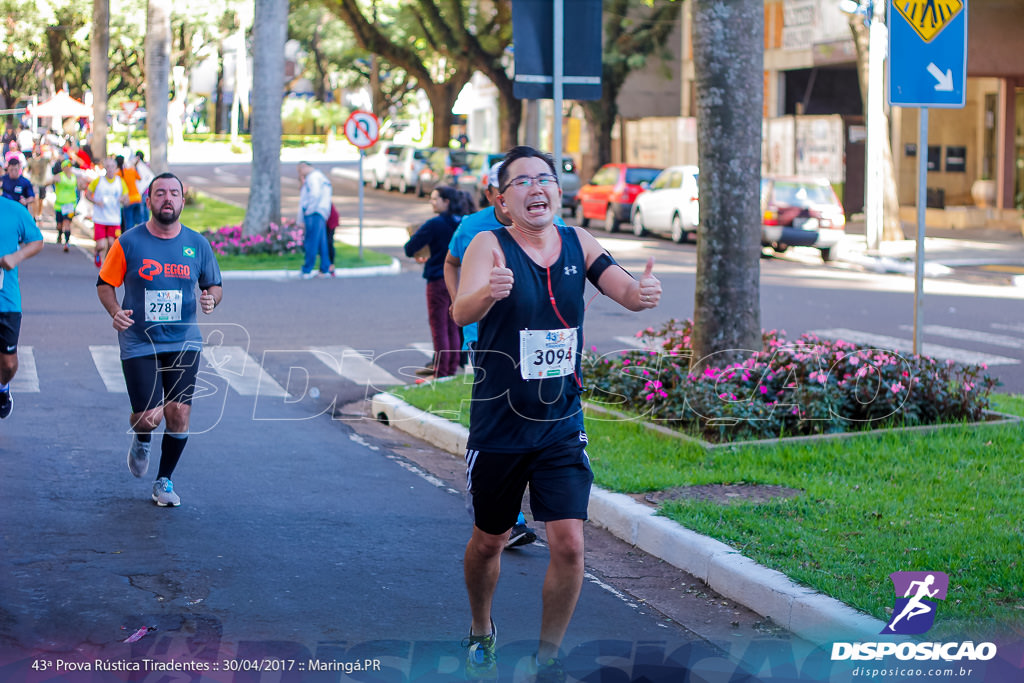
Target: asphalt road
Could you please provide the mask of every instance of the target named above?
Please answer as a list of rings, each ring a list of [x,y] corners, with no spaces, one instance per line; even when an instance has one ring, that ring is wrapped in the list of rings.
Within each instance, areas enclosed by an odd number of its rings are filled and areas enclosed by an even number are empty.
[[[916,317],[913,273],[872,273],[852,262],[837,261],[824,265],[815,249],[792,248],[785,253],[761,258],[761,328],[785,330],[790,341],[809,331],[909,353]],[[1024,393],[1024,296],[1024,287],[1012,286],[1005,274],[1007,258],[1024,261],[1023,249],[1001,251],[996,241],[972,260],[974,244],[965,241],[963,250],[948,242],[949,253],[940,256],[959,264],[940,277],[928,277],[919,304],[925,355],[967,363],[983,363],[1002,383],[1001,392]],[[588,308],[586,343],[605,353],[628,347],[623,341],[649,325],[659,325],[669,318],[693,318],[696,245],[679,245],[657,237],[638,238],[623,232],[612,235],[592,230],[619,262],[638,273],[651,255],[656,259],[655,273],[663,282],[666,291],[660,307],[642,314],[627,313],[603,297],[597,297]],[[367,188],[364,192],[363,228],[359,238],[356,161],[317,161],[318,167],[331,175],[342,224],[339,234],[351,242],[392,254],[403,261],[403,273],[417,274],[420,268],[401,253],[406,224],[419,224],[433,215],[425,199]],[[177,165],[174,170],[215,195],[244,205],[248,191],[248,163]],[[383,293],[402,315],[398,328],[388,326],[372,341],[374,348],[392,338],[403,339],[410,325],[427,325],[419,299],[406,309],[404,294],[395,299]],[[298,189],[293,162],[282,163],[282,209],[287,216],[296,212]],[[857,239],[858,225],[851,225],[851,239]]]
[[[0,680],[171,680],[165,671],[57,673],[56,662],[127,667],[147,659],[218,667],[193,680],[454,680],[467,621],[460,562],[469,526],[462,504],[460,462],[372,423],[353,421],[353,404],[377,389],[337,373],[344,347],[360,351],[401,382],[427,359],[421,349],[429,339],[419,267],[407,260],[399,276],[309,281],[227,280],[225,303],[208,322],[215,348],[195,410],[192,435],[174,482],[184,502],[177,510],[156,509],[149,500],[149,484],[126,473],[128,397],[107,387],[97,359],[117,341],[94,296],[95,270],[84,253],[64,254],[51,248],[23,267],[25,302],[20,383],[36,377],[36,386],[15,385],[16,412],[0,425],[0,451],[5,473],[0,486]],[[588,579],[566,642],[570,670],[590,681],[729,679],[729,673],[755,671],[762,680],[828,679],[827,662],[745,609],[707,593],[689,577],[588,529]],[[762,324],[791,332],[828,328],[905,338],[912,311],[912,279],[825,264],[793,249],[783,258],[762,259]],[[1024,391],[1020,362],[1022,296],[1012,288],[948,280],[935,283],[928,300],[928,321],[956,339],[948,348],[1005,359],[992,366],[1010,391]],[[628,235],[600,236],[622,264],[636,272],[653,253],[667,293],[659,310],[629,314],[598,296],[588,309],[587,342],[605,353],[629,346],[636,330],[693,314],[694,247]],[[496,610],[502,645],[502,680],[514,680],[516,665],[534,646],[546,549],[540,544],[506,555]],[[424,199],[367,190],[363,236],[368,247],[398,255],[406,223],[418,223],[431,215]],[[174,169],[213,194],[245,203],[247,164],[212,164]],[[332,176],[346,236],[356,236],[356,190],[349,168]],[[383,672],[313,672],[321,661],[343,665],[379,658]],[[295,210],[294,166],[284,165],[285,211]],[[241,394],[234,383],[254,377],[259,395]],[[157,627],[133,643],[121,642],[144,625]]]
[[[0,681],[180,680],[159,667],[206,670],[190,680],[230,681],[385,680],[457,680],[468,619],[460,563],[470,526],[464,507],[457,460],[447,456],[448,474],[437,478],[402,453],[417,448],[399,434],[348,422],[343,405],[367,390],[339,377],[312,352],[341,343],[362,347],[398,320],[419,318],[422,286],[415,273],[363,281],[226,281],[224,304],[202,321],[211,354],[201,373],[189,443],[174,477],[181,508],[156,508],[150,500],[151,478],[134,479],[126,469],[128,403],[100,359],[116,344],[115,334],[95,297],[95,268],[84,252],[48,249],[22,267],[25,315],[14,413],[0,425],[0,501]],[[742,658],[763,658],[767,646],[777,661],[805,660],[804,646],[745,609],[707,593],[685,575],[592,531],[587,581],[565,645],[567,666],[580,680],[676,680],[687,670],[705,676],[743,671]],[[502,680],[523,680],[516,672],[535,647],[547,547],[538,544],[506,554],[495,609],[501,640]],[[344,301],[374,299],[373,313],[345,311]],[[319,671],[369,661],[381,671]],[[256,394],[239,389],[258,370]],[[403,339],[423,338],[411,323]],[[651,606],[644,595],[668,605],[664,611]],[[403,295],[415,303],[393,312]],[[383,361],[395,373],[404,361]]]

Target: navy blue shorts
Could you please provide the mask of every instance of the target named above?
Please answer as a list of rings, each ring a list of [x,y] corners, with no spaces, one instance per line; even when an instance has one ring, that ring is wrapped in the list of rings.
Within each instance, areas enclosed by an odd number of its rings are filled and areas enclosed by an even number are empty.
[[[173,402],[191,405],[197,375],[200,356],[200,351],[171,352],[122,360],[122,367],[133,414],[157,408],[167,402]]]
[[[20,333],[20,328],[22,317],[22,313],[18,312],[4,312],[0,314],[0,353],[8,355],[16,354]]]
[[[593,475],[586,450],[587,438],[585,432],[577,432],[561,442],[546,448],[518,453],[498,453],[466,450],[467,488],[475,525],[483,531],[493,535],[503,534],[516,524],[526,486],[530,488],[530,507],[535,521],[546,522],[567,519],[586,519]]]

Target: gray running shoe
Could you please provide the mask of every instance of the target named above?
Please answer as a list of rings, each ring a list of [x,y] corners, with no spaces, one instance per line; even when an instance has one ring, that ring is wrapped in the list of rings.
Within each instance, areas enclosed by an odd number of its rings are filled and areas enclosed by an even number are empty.
[[[165,477],[161,477],[154,482],[152,498],[158,506],[173,506],[175,507],[180,505],[180,498],[174,491],[172,481]]]
[[[132,443],[127,458],[127,463],[130,471],[135,477],[140,478],[145,475],[148,469],[151,443],[147,442],[145,443],[140,441],[137,434],[133,434]]]
[[[498,670],[496,652],[496,628],[492,619],[491,624],[491,634],[481,636],[471,635],[463,642],[463,646],[468,648],[465,666],[465,677],[467,681],[494,680],[498,679]]]

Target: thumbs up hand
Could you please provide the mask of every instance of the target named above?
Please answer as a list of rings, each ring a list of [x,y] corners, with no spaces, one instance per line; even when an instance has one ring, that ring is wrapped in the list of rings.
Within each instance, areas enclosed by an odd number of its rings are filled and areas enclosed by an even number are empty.
[[[493,264],[490,276],[490,295],[492,299],[498,300],[506,298],[510,295],[514,282],[513,274],[511,270],[505,267],[505,262],[502,252],[498,249],[492,249],[493,259]]]
[[[654,308],[658,305],[662,291],[661,283],[653,274],[654,259],[653,257],[648,260],[644,271],[638,281],[638,286],[639,308],[644,309]]]

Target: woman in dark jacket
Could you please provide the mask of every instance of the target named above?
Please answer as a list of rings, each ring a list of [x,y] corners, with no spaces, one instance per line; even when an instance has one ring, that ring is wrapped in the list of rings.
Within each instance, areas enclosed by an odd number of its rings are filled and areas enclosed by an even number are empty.
[[[443,266],[447,253],[450,240],[462,217],[469,210],[461,193],[450,186],[439,186],[433,190],[430,196],[430,204],[437,215],[424,223],[411,237],[403,247],[407,256],[412,257],[424,247],[429,247],[429,255],[424,263],[423,276],[427,281],[426,292],[428,317],[434,349],[433,366],[433,377],[438,378],[454,375],[458,369],[461,343],[458,327],[450,316],[451,301],[443,277]]]

